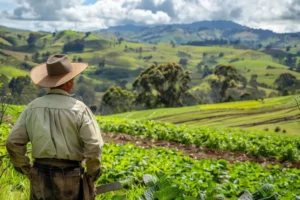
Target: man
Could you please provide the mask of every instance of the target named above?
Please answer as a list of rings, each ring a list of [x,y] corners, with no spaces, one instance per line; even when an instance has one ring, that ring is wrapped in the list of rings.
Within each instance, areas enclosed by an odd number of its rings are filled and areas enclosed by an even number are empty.
[[[32,69],[31,74],[31,78],[34,83],[42,87],[50,88],[48,94],[35,100],[28,105],[21,115],[11,131],[6,142],[6,146],[13,164],[17,171],[27,176],[30,180],[30,198],[33,200],[55,199],[59,200],[68,199],[95,199],[95,187],[94,182],[99,178],[100,174],[101,154],[103,142],[99,128],[90,109],[83,103],[71,97],[70,93],[74,85],[74,77],[83,71],[87,67],[87,63],[71,63],[66,55],[54,55],[48,58],[47,63],[39,65]],[[26,145],[29,141],[32,145],[32,155],[34,162],[32,167],[29,159],[26,155]],[[85,179],[81,163],[84,159],[85,161],[87,170]]]

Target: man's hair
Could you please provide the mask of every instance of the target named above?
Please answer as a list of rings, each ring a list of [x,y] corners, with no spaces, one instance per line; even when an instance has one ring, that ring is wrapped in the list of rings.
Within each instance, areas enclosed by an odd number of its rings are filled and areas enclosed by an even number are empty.
[[[62,89],[64,85],[65,84],[69,82],[70,81],[74,80],[74,78],[71,79],[65,83],[59,86],[51,88],[49,89]]]

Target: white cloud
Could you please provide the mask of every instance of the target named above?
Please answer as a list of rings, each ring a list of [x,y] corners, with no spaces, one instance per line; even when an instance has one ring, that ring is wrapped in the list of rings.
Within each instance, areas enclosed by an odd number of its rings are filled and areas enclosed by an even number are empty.
[[[278,32],[289,32],[300,31],[300,26],[297,25],[300,19],[300,0],[214,0],[99,0],[93,4],[83,5],[84,0],[6,0],[0,0],[0,3],[13,3],[16,7],[6,12],[2,12],[2,17],[0,24],[7,25],[13,25],[19,28],[26,28],[34,30],[40,29],[47,30],[62,29],[93,30],[126,23],[147,24],[189,23],[204,20],[231,20],[247,26],[258,28],[269,29]],[[26,24],[21,22],[25,20]]]

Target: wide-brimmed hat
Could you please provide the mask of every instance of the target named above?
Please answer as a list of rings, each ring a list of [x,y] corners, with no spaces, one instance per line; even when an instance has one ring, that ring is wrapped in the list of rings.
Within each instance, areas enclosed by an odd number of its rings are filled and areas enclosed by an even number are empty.
[[[49,57],[46,63],[45,63],[38,65],[31,70],[31,74],[30,75],[33,82],[37,85],[47,88],[53,88],[62,85],[70,80],[79,74],[84,70],[87,68],[88,64],[86,63],[78,63],[70,62],[67,55],[60,54],[56,54]]]

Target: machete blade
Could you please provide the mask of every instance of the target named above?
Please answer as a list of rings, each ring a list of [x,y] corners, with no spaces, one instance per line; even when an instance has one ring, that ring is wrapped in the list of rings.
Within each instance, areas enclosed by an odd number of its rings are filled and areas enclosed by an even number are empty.
[[[96,193],[97,195],[112,191],[119,190],[123,188],[121,183],[119,182],[114,182],[112,183],[106,184],[99,186],[96,187]]]

